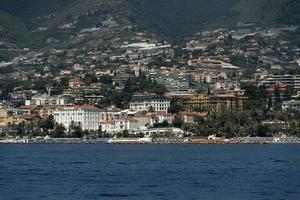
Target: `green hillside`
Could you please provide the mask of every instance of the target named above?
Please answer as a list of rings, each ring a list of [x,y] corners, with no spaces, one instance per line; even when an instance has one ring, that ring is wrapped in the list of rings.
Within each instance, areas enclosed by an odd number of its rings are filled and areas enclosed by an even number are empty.
[[[0,30],[3,30],[14,41],[20,46],[33,45],[41,45],[47,37],[56,34],[63,38],[63,33],[57,33],[57,26],[61,25],[73,18],[83,16],[88,12],[97,8],[113,16],[127,13],[121,16],[127,18],[135,24],[137,24],[140,28],[154,32],[171,40],[180,40],[197,30],[208,29],[214,27],[230,26],[240,22],[253,22],[264,25],[287,24],[299,24],[300,20],[300,0],[193,0],[109,0],[25,0],[0,0]],[[36,28],[45,26],[49,29],[42,33],[32,33]]]
[[[30,40],[31,36],[32,36],[30,31],[26,28],[26,24],[21,20],[1,10],[0,11],[0,24],[1,36],[5,36],[9,38],[12,41],[16,43],[26,43],[26,41]]]
[[[299,24],[300,20],[300,0],[212,0],[208,1],[204,0],[171,0],[167,1],[155,0],[129,0],[134,12],[133,13],[138,22],[140,22],[146,29],[149,28],[172,38],[176,38],[180,39],[184,36],[188,36],[192,31],[200,29],[207,29],[212,27],[229,26],[236,24],[238,22],[253,22],[262,25],[289,24]]]

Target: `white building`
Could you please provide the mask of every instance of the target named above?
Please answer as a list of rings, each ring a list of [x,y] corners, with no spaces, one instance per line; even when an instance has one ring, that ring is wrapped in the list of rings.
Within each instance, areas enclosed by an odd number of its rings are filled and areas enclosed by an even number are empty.
[[[51,96],[47,94],[42,94],[40,95],[36,95],[31,98],[31,100],[27,100],[25,101],[25,105],[41,106],[52,105],[69,105],[71,104],[69,100],[61,96]]]
[[[134,119],[130,118],[126,119],[120,120],[118,120],[113,121],[101,122],[101,129],[103,132],[110,133],[118,133],[122,132],[126,130],[130,131],[134,131],[139,129],[138,121]]]
[[[165,121],[169,123],[170,124],[172,124],[172,122],[174,118],[173,114],[162,112],[156,112],[154,113],[150,113],[146,114],[148,115],[150,120],[150,124],[148,125],[152,125],[151,126],[157,123],[163,123]]]
[[[299,111],[300,111],[300,101],[297,101],[294,100],[290,101],[284,101],[282,104],[282,109],[286,111],[286,110]]]
[[[76,125],[80,124],[83,130],[93,130],[95,131],[99,129],[100,125],[100,110],[97,108],[93,106],[70,106],[72,107],[67,107],[57,108],[54,112],[54,117],[55,123],[61,124],[67,129],[69,128],[73,121]]]
[[[167,112],[170,106],[170,100],[164,97],[162,97],[151,95],[148,96],[144,95],[135,95],[133,98],[133,99],[130,104],[130,108],[131,110],[140,111],[148,111],[151,109],[152,109],[156,112]]]

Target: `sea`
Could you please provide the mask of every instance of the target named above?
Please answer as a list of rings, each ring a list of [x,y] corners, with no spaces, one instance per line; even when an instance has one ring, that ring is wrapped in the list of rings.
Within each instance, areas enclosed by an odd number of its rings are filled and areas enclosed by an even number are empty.
[[[0,145],[0,200],[59,200],[120,199],[153,200],[157,199],[208,200],[300,200],[300,145],[281,144],[277,145],[155,145],[90,145],[86,144],[78,145],[61,145]]]

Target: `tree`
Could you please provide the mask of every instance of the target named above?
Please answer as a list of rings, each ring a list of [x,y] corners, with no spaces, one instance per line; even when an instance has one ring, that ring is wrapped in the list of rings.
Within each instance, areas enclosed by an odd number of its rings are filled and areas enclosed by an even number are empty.
[[[77,138],[82,138],[84,135],[84,133],[81,127],[82,126],[75,126],[73,131],[72,132],[72,137]]]
[[[178,99],[175,98],[171,100],[170,107],[169,106],[168,112],[173,114],[177,114],[181,111],[183,110],[183,106],[182,105]]]
[[[147,92],[149,93],[153,93],[157,95],[163,95],[166,91],[166,87],[163,85],[161,85],[154,81],[154,82],[150,80],[147,80],[143,88],[142,89]],[[140,80],[143,82],[145,82],[145,79],[142,79],[144,80]]]
[[[178,114],[181,110],[182,112],[183,108],[181,104],[177,103],[171,103],[170,108],[169,106],[168,112],[174,114]]]
[[[165,120],[161,123],[154,123],[154,127],[157,128],[163,128],[171,126],[170,125],[168,121],[166,120]]]
[[[267,137],[269,132],[269,127],[265,125],[259,125],[257,128],[257,136],[262,137]]]
[[[96,83],[97,81],[97,76],[96,78],[95,74],[89,73],[87,73],[84,78],[83,81],[85,84],[90,85],[92,83]]]
[[[25,135],[25,126],[26,128],[25,123],[24,121],[22,122],[19,124],[18,124],[16,128],[17,128],[17,136],[20,136],[21,137]]]
[[[61,138],[65,137],[65,128],[64,126],[60,124],[56,124],[53,132],[53,137],[56,138]]]
[[[175,115],[174,119],[172,124],[173,124],[174,127],[181,128],[183,126],[183,122],[180,116],[179,115]]]
[[[129,138],[130,135],[128,130],[123,130],[123,132],[119,133],[118,136],[120,138]]]
[[[194,118],[194,122],[195,122],[199,125],[201,125],[205,123],[205,118],[201,116],[195,116]]]
[[[109,85],[113,83],[112,78],[109,76],[107,75],[103,75],[105,76],[101,76],[99,81],[104,84],[105,84]]]
[[[154,107],[152,105],[149,109],[150,114],[151,113],[154,113],[155,111]]]
[[[83,131],[80,123],[78,124],[76,124],[76,123],[72,121],[70,126],[69,128],[70,136],[76,138],[82,138],[83,136]]]
[[[54,118],[51,114],[48,118],[44,119],[43,118],[40,122],[40,128],[45,129],[53,129],[54,127]]]

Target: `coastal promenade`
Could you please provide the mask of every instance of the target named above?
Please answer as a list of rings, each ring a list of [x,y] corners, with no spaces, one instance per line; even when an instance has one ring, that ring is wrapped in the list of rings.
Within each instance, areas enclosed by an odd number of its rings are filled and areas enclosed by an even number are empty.
[[[90,139],[68,138],[47,138],[25,139],[0,139],[0,144],[300,144],[300,137],[284,137],[280,138],[274,137],[239,137],[237,138],[228,139],[222,138],[214,138],[210,139],[206,138],[106,138]]]

